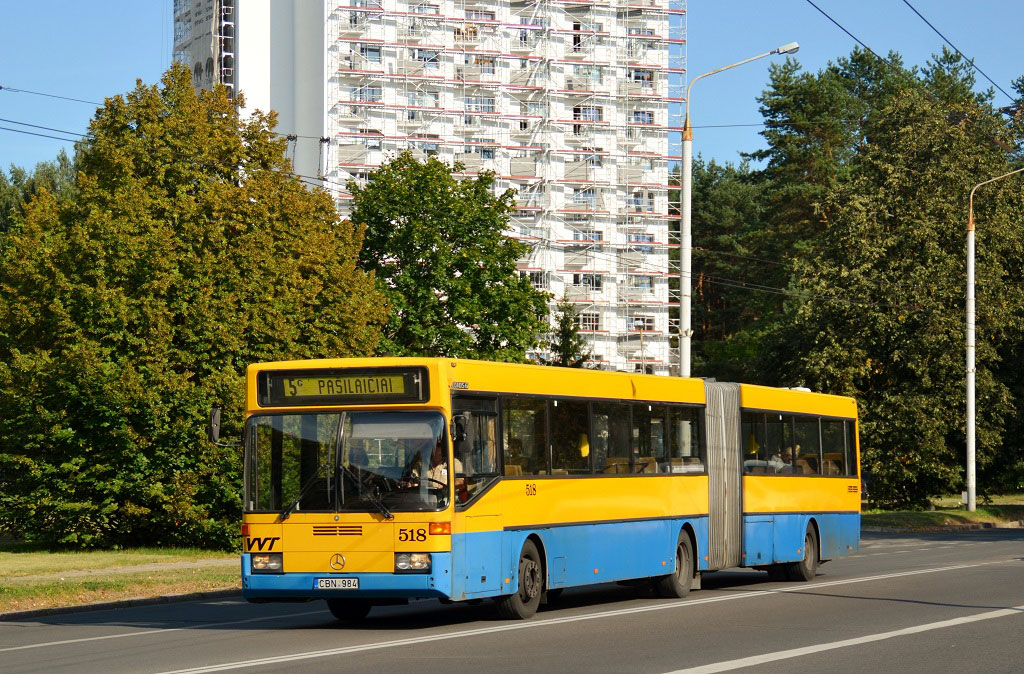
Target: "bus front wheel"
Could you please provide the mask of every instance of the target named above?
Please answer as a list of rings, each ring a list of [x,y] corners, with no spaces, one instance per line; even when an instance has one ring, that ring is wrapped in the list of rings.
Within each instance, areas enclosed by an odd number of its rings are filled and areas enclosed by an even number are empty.
[[[533,541],[525,540],[521,553],[518,568],[518,591],[512,594],[497,598],[497,608],[500,616],[507,619],[528,619],[536,613],[540,603],[544,584],[540,555]]]
[[[342,598],[326,600],[328,608],[334,617],[341,622],[350,623],[357,622],[365,618],[369,613],[372,607],[372,603],[368,600],[360,599]]]
[[[680,533],[675,552],[675,572],[656,579],[654,585],[656,591],[660,596],[670,598],[681,598],[687,595],[691,587],[693,576],[693,563],[694,557],[692,545],[688,535],[684,531]]]
[[[789,580],[793,581],[802,582],[810,581],[815,577],[818,564],[818,551],[817,538],[814,528],[809,524],[805,536],[803,551],[803,556],[800,561],[789,564],[786,570]]]

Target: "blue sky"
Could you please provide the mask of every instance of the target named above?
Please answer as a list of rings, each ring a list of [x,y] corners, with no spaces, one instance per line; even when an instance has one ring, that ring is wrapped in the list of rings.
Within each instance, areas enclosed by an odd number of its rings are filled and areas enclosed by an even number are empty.
[[[51,0],[44,2],[6,2],[0,15],[0,86],[93,101],[130,90],[137,79],[154,84],[169,63],[171,51],[171,0],[105,0],[94,2]],[[808,70],[816,70],[851,50],[856,43],[804,0],[690,0],[688,7],[688,67],[691,77],[795,41],[802,46],[795,58]],[[1002,87],[1012,94],[1010,82],[1024,73],[1024,43],[1019,34],[1024,21],[1024,3],[1017,0],[909,0],[914,7]],[[692,92],[691,113],[695,127],[694,152],[721,161],[739,161],[739,152],[762,148],[758,127],[698,128],[707,125],[756,125],[761,120],[756,99],[767,83],[769,58],[699,81]],[[899,50],[907,64],[922,64],[943,46],[940,38],[900,0],[813,0],[821,8],[880,55]],[[97,106],[0,89],[0,126],[45,134],[59,134],[14,123],[18,121],[82,134]],[[13,164],[28,167],[52,158],[69,143],[0,129],[0,168]],[[997,91],[996,104],[1005,105],[1011,101]],[[990,86],[979,76],[979,89]]]

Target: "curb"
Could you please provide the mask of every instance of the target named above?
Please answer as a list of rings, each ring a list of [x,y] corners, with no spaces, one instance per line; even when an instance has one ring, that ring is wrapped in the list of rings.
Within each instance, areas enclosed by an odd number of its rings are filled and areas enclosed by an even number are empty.
[[[103,602],[74,606],[56,607],[0,614],[0,622],[7,621],[17,621],[55,615],[154,605],[229,597],[240,596],[242,589],[233,589],[153,597],[137,598],[107,602]]]

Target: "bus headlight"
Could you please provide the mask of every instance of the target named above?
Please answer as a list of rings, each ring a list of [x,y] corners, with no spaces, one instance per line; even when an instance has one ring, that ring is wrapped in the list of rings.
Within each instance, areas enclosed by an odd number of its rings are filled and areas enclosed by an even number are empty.
[[[395,558],[395,573],[430,573],[431,563],[430,553],[396,553]]]
[[[282,553],[260,553],[251,555],[251,571],[258,573],[280,573],[283,569]]]

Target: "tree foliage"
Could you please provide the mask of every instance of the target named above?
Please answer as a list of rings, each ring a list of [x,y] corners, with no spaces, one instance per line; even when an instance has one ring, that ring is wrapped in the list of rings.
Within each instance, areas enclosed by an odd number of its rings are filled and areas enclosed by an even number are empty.
[[[407,151],[372,172],[366,186],[349,183],[353,198],[352,221],[367,232],[360,258],[363,268],[375,272],[391,308],[380,349],[395,355],[443,356],[519,362],[547,329],[547,295],[533,288],[528,278],[519,277],[515,262],[527,252],[526,246],[504,235],[514,202],[512,190],[494,196],[494,175],[488,171],[473,179],[456,180],[452,172],[461,171],[461,165],[451,167],[431,157],[422,163]]]
[[[233,540],[240,511],[240,451],[209,446],[204,433],[205,414],[212,402],[224,404],[228,419],[240,417],[244,367],[255,361],[368,354],[374,351],[385,306],[372,278],[356,267],[362,231],[339,220],[327,193],[308,190],[290,173],[283,142],[272,131],[275,116],[257,113],[242,121],[224,90],[195,94],[187,68],[175,65],[158,87],[139,84],[129,95],[109,98],[90,124],[92,138],[80,147],[74,198],[61,201],[45,189],[28,201],[23,221],[7,236],[0,272],[0,527],[30,540],[84,546],[131,544],[225,545]]]
[[[587,347],[587,341],[580,332],[580,311],[574,303],[563,297],[556,305],[554,331],[552,337],[548,343],[548,348],[551,358],[549,364],[555,366],[577,368],[583,367],[586,361],[592,357],[592,353]]]
[[[76,166],[62,149],[57,158],[51,162],[39,162],[32,173],[12,165],[8,173],[0,172],[0,237],[23,218],[26,203],[44,189],[57,197],[58,201],[66,201],[74,196],[76,189],[75,184]]]
[[[802,73],[794,60],[773,68],[771,85],[762,97],[768,149],[755,156],[768,162],[756,175],[720,175],[702,166],[706,193],[695,199],[695,231],[707,227],[717,250],[748,256],[731,263],[704,259],[703,273],[736,276],[717,306],[725,310],[719,323],[736,327],[719,333],[708,330],[707,361],[733,373],[747,369],[749,379],[777,385],[801,385],[856,397],[861,405],[861,441],[864,469],[872,476],[872,498],[889,505],[920,505],[932,496],[961,488],[964,462],[964,242],[968,192],[974,184],[1012,169],[1022,137],[1019,121],[1005,121],[992,106],[990,95],[976,93],[970,67],[954,54],[945,51],[919,70],[904,68],[895,53],[885,62],[859,50],[816,73]],[[1015,222],[1023,206],[1020,182],[990,185],[976,205],[978,228],[978,424],[979,469],[993,480],[1020,470],[1022,457],[1017,408],[1023,401],[1019,363],[1024,312],[1022,253],[1024,233]],[[729,209],[749,186],[756,191],[742,212]]]

